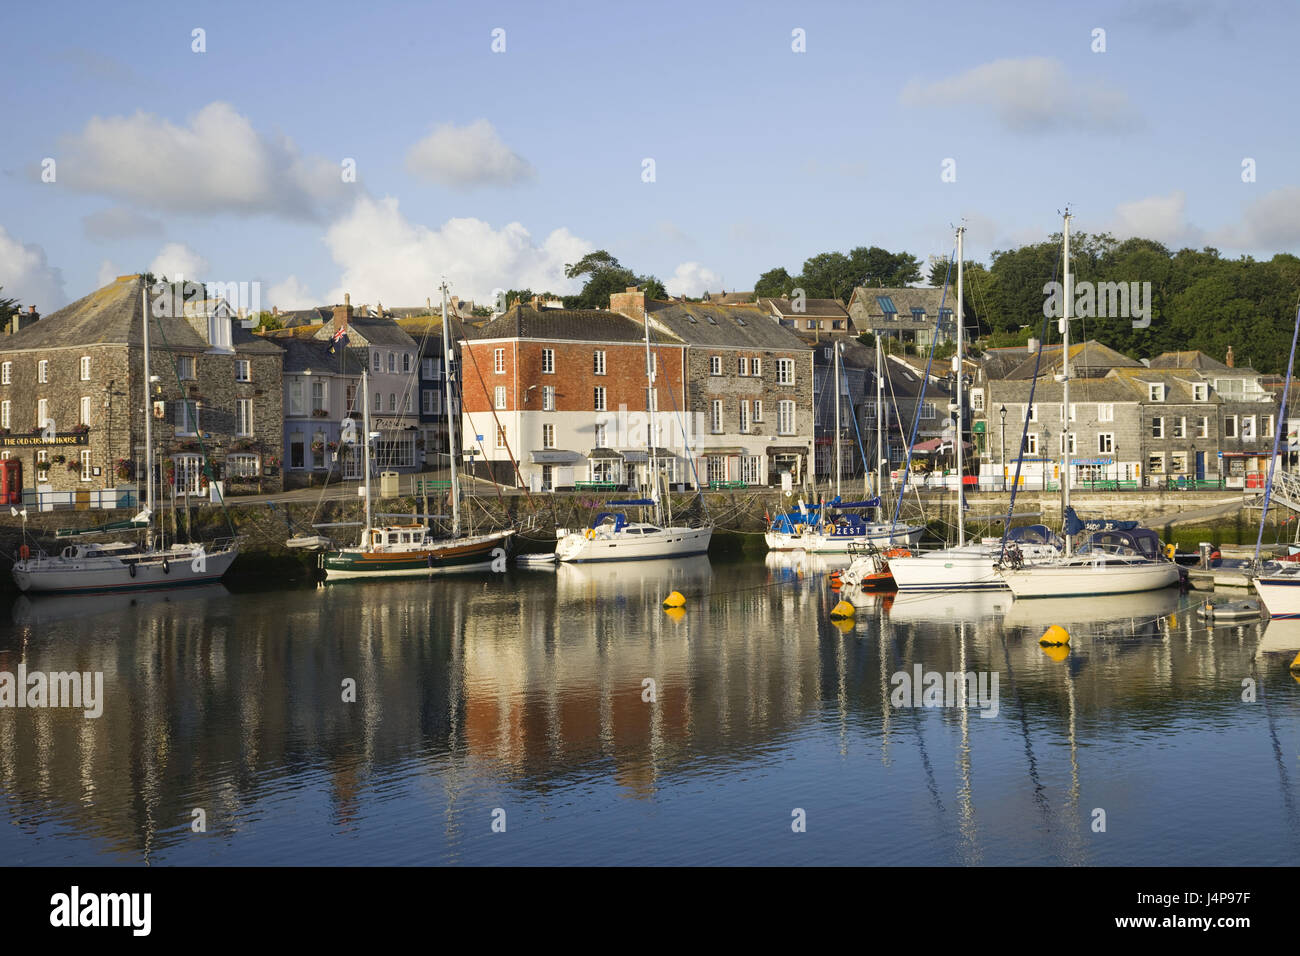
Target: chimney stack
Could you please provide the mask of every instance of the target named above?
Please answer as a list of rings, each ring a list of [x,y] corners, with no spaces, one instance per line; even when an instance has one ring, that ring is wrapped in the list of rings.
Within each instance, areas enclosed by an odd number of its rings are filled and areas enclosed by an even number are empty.
[[[344,299],[344,304],[334,308],[332,317],[336,331],[340,328],[346,328],[353,315],[353,311],[350,302],[350,294],[345,292]]]
[[[645,304],[645,293],[636,286],[629,286],[624,293],[611,293],[609,310],[618,313],[633,319],[638,322],[644,322],[646,313]]]
[[[1225,359],[1225,363],[1227,367],[1231,368],[1235,367],[1234,362],[1233,348],[1229,344]]]

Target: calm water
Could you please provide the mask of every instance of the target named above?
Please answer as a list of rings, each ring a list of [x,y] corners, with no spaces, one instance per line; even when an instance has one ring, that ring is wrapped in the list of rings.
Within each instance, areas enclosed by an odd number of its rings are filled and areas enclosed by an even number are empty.
[[[835,601],[821,565],[769,561],[711,565],[706,561],[511,572],[508,576],[335,584],[315,590],[237,595],[221,587],[170,595],[37,600],[0,608],[0,671],[103,671],[106,703],[98,720],[65,710],[0,710],[0,857],[5,863],[346,864],[528,863],[1111,864],[1294,864],[1300,861],[1300,686],[1286,670],[1300,643],[1293,621],[1206,630],[1176,593],[1102,601],[1020,602],[998,595],[863,602],[853,623],[838,628],[827,616]],[[922,670],[998,674],[998,714],[982,718],[977,706],[894,708],[892,674]],[[1052,622],[1069,626],[1075,641],[1064,661],[1045,654],[1035,640]],[[679,619],[664,613],[659,602],[674,587],[691,599]],[[207,833],[191,832],[193,809],[206,811]],[[1106,811],[1106,833],[1092,832],[1094,807]],[[342,702],[342,683],[356,680],[357,702]],[[806,814],[806,833],[791,832],[796,807]],[[505,811],[506,833],[491,832],[496,808]],[[1241,701],[1247,677],[1258,687],[1255,703]]]

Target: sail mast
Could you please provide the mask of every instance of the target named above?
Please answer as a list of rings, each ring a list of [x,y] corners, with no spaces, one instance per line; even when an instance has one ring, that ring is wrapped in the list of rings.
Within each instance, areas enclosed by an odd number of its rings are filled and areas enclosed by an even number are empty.
[[[362,375],[363,418],[363,465],[365,500],[365,524],[362,539],[362,547],[368,547],[371,534],[371,485],[369,451],[370,433],[369,397],[367,369],[363,366]]]
[[[1062,520],[1065,521],[1065,514],[1070,505],[1068,448],[1069,412],[1069,381],[1070,377],[1069,354],[1069,327],[1072,292],[1070,281],[1069,228],[1071,215],[1067,209],[1064,215],[1064,316],[1061,324],[1063,361],[1061,380],[1063,384],[1062,401],[1061,461],[1062,511]],[[1065,538],[1066,552],[1067,557],[1071,554],[1071,537],[1067,534]]]
[[[841,494],[842,460],[842,444],[840,430],[840,342],[832,340],[835,352],[834,360],[834,383],[835,405],[834,425],[835,445],[835,489],[837,499]]]
[[[151,520],[154,506],[153,471],[152,426],[153,409],[150,378],[151,368],[150,362],[149,307],[147,283],[142,282],[143,351],[144,408],[145,453],[144,457],[146,478],[146,509],[150,514]]]
[[[450,474],[452,501],[453,525],[452,529],[453,537],[460,537],[460,492],[457,465],[457,451],[452,399],[453,395],[451,353],[447,306],[447,285],[444,279],[441,286],[442,294],[442,326],[444,373],[444,384],[448,430],[448,446],[450,458]]]
[[[964,454],[963,363],[963,248],[964,226],[958,226],[957,231],[957,297],[956,320],[956,352],[954,358],[954,369],[956,380],[956,429],[954,445],[956,455],[958,484],[957,506],[958,544],[965,545],[963,458]]]
[[[883,371],[881,347],[881,336],[876,334],[876,419],[877,447],[876,487],[875,492],[880,501],[878,515],[883,517],[883,469],[887,444],[885,443],[883,403],[884,393]]]
[[[657,524],[662,526],[664,522],[662,507],[659,495],[659,476],[655,449],[656,433],[656,406],[654,385],[655,379],[655,372],[652,362],[648,318],[648,309],[643,314],[646,365],[648,426],[647,433],[648,460],[650,467],[652,485],[651,496],[654,503]]]

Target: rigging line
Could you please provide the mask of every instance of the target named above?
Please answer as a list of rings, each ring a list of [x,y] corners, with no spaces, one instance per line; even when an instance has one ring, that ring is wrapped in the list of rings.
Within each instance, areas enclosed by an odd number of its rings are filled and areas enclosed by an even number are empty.
[[[511,463],[519,483],[531,508],[533,506],[533,502],[517,462],[496,412],[495,406],[492,402],[490,409],[494,423],[498,429],[498,436],[503,438],[503,444]],[[462,353],[467,352],[474,367],[486,400],[488,395],[486,383],[472,348],[462,349]],[[462,403],[460,407],[464,408],[462,387]],[[455,467],[454,461],[451,467]],[[469,412],[464,413],[469,416]]]
[[[940,303],[939,317],[936,317],[935,334],[932,339],[913,421],[903,476],[903,486],[906,490],[916,436],[919,429],[920,416],[924,406],[924,398],[933,362],[934,354],[938,340],[939,319],[942,315],[946,299],[953,264],[950,258]],[[894,528],[897,526],[903,496],[900,494],[897,501],[893,521],[891,525],[891,541]],[[953,257],[955,258],[956,252],[955,247]]]
[[[690,442],[690,438],[685,427],[685,421],[682,411],[677,407],[675,399],[675,390],[668,386],[665,390],[669,393],[674,409],[674,413],[678,420],[678,426],[686,443],[687,459],[691,466],[696,488],[702,511],[708,517],[708,509],[699,480],[698,468],[695,455]],[[657,344],[651,348],[655,358],[657,373],[661,345]],[[683,363],[682,374],[685,381],[685,354],[683,349],[682,359]],[[654,403],[657,410],[657,396]]]
[[[906,435],[903,431],[902,416],[899,410],[899,405],[890,367],[888,351],[882,364],[885,371],[885,378],[889,388],[896,426],[902,442],[906,443]],[[918,487],[912,488],[922,520],[926,521],[924,503],[920,496]],[[898,499],[900,506],[907,489],[905,484],[899,492]],[[888,424],[885,430],[888,434]],[[888,446],[888,439],[885,444]]]
[[[1287,370],[1287,374],[1278,414],[1274,417],[1276,421],[1274,439],[1266,485],[1264,492],[1261,518],[1253,562],[1255,567],[1259,568],[1259,554],[1262,543],[1265,521],[1269,511],[1275,468],[1278,456],[1281,436],[1287,425],[1286,420],[1289,392],[1291,386],[1298,338],[1300,338],[1300,307],[1298,307]]]
[[[185,397],[185,390],[179,375],[179,367],[176,354],[170,349],[160,317],[152,315],[155,310],[146,307],[145,321],[149,321],[152,317],[157,323],[164,348],[168,351],[180,395],[183,416],[188,416],[191,407],[197,413],[198,406],[197,402],[191,403],[189,399]],[[203,473],[211,483],[215,477],[206,447],[203,441],[202,430],[198,427],[197,414],[195,414],[193,423],[203,462]],[[225,497],[225,494],[219,495],[222,511],[232,538],[238,537],[225,502]],[[152,409],[146,407],[145,414],[152,414]],[[171,298],[175,301],[173,285]],[[152,461],[147,465],[152,468]],[[204,294],[206,303],[206,287]],[[186,495],[188,509],[188,495]],[[173,475],[175,470],[173,465]]]
[[[1042,331],[1039,342],[1039,348],[1035,357],[1034,376],[1031,383],[1022,430],[1022,437],[1020,442],[1014,479],[1009,498],[1008,514],[1003,526],[1003,532],[999,555],[999,563],[1006,551],[1007,537],[1010,531],[1015,502],[1019,486],[1028,431],[1028,427],[1040,371],[1044,344],[1049,330],[1050,316],[1044,313]],[[1056,281],[1060,262],[1059,258],[1054,266],[1052,282]],[[1004,481],[1006,464],[1003,461]],[[1062,480],[1068,480],[1067,474]]]

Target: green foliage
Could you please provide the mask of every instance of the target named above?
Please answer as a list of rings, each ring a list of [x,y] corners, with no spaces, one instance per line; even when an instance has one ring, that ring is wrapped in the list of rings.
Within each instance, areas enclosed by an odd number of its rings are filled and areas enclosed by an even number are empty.
[[[805,261],[800,275],[792,278],[782,266],[761,274],[755,285],[756,294],[765,297],[788,297],[794,288],[802,289],[807,298],[831,298],[846,304],[856,286],[905,286],[920,280],[920,262],[908,252],[891,253],[880,247],[855,247],[847,253],[825,252],[812,256]]]
[[[667,299],[667,293],[661,281],[652,275],[641,276],[621,265],[617,259],[605,250],[597,250],[584,255],[577,263],[565,265],[565,275],[569,278],[587,277],[582,289],[578,294],[563,297],[565,306],[571,309],[608,309],[611,293],[620,293],[633,286],[640,286],[648,299]]]
[[[257,328],[261,331],[268,331],[284,328],[283,320],[278,316],[268,311],[262,311],[257,314]]]
[[[18,311],[19,305],[18,300],[0,296],[0,326],[7,326],[12,316]],[[0,291],[4,290],[0,285]]]

